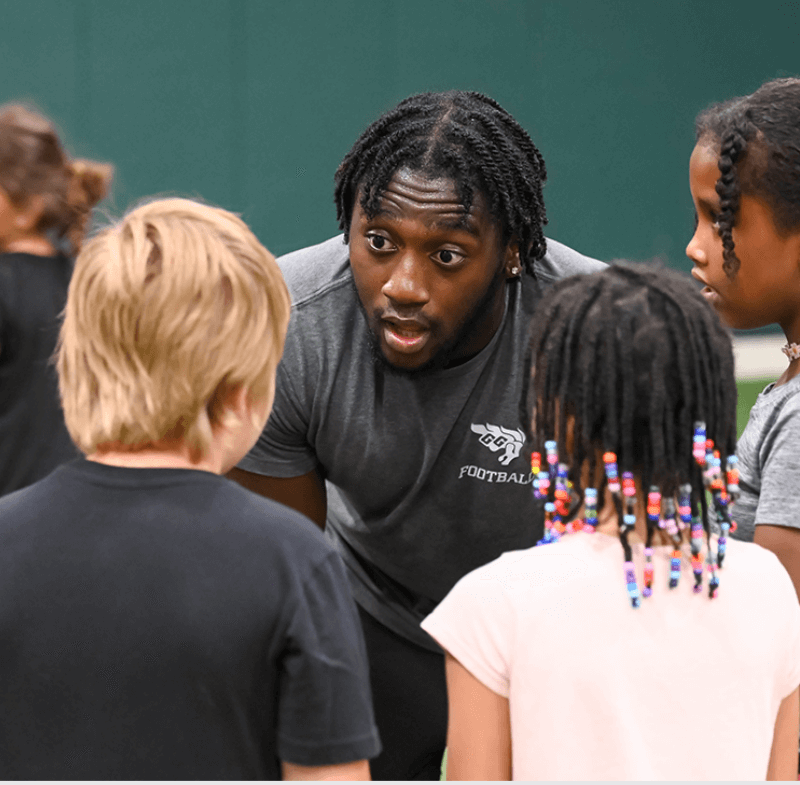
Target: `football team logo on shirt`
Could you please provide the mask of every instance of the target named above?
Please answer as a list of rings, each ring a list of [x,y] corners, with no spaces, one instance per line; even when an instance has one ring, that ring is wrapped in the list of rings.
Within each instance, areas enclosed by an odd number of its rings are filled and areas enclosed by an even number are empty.
[[[495,453],[502,453],[497,457],[501,465],[506,466],[519,455],[525,440],[525,434],[519,429],[511,430],[503,427],[488,423],[484,424],[471,424],[471,430],[480,436],[479,442]]]

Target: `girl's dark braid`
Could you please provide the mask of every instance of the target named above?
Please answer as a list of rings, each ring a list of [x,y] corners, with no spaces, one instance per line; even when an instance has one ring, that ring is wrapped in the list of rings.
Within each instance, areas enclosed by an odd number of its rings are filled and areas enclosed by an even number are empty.
[[[718,217],[717,228],[723,244],[723,268],[729,278],[733,278],[738,270],[739,261],[735,254],[732,233],[739,207],[741,190],[736,163],[747,150],[747,140],[739,128],[733,128],[721,142],[718,163],[720,176],[716,184],[716,191],[720,199],[720,209]]]
[[[367,128],[341,163],[335,175],[335,199],[339,224],[348,239],[356,198],[368,217],[377,214],[384,191],[398,169],[405,167],[432,177],[446,177],[454,180],[463,208],[468,211],[477,192],[482,195],[492,216],[499,222],[503,243],[517,242],[523,269],[533,276],[535,263],[544,256],[546,249],[543,227],[547,221],[542,192],[546,176],[544,160],[524,129],[492,99],[478,93],[452,91],[444,93],[428,93],[410,96]]]

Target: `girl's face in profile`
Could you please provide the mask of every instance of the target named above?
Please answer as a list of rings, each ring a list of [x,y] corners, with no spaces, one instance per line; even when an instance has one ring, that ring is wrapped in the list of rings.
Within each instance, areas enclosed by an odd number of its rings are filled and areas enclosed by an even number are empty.
[[[690,188],[697,216],[697,227],[685,252],[694,264],[692,276],[705,285],[702,293],[731,328],[750,329],[778,322],[786,333],[800,316],[800,232],[782,233],[776,228],[771,209],[763,199],[752,195],[742,194],[732,233],[735,253],[740,262],[739,270],[729,279],[723,268],[723,244],[718,232],[718,215],[721,203],[715,187],[720,173],[717,163],[719,150],[713,139],[700,140],[690,158]]]

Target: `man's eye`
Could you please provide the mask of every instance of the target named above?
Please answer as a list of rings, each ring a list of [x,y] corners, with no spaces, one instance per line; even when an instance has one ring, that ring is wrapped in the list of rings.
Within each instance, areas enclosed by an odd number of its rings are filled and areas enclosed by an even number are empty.
[[[464,259],[464,255],[455,251],[447,249],[443,249],[434,253],[434,259],[441,264],[446,265],[454,265]]]
[[[388,250],[390,243],[388,239],[381,235],[371,234],[366,237],[369,246],[374,250]]]

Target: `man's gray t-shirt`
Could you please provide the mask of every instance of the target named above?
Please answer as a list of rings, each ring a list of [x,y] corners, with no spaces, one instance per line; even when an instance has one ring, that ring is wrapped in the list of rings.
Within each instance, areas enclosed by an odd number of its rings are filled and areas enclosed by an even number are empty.
[[[741,496],[733,507],[732,516],[739,526],[733,536],[739,539],[753,541],[756,523],[796,528],[800,527],[800,504],[796,499],[796,490],[800,485],[800,375],[780,386],[768,385],[758,397],[751,410],[747,425],[737,444],[737,455],[739,462]]]
[[[267,425],[254,449],[238,464],[243,470],[274,477],[295,477],[317,469],[326,480],[328,508],[326,529],[348,566],[355,599],[371,615],[398,634],[432,650],[440,650],[418,624],[464,574],[510,550],[531,547],[542,535],[542,510],[532,499],[529,447],[519,423],[528,324],[543,287],[569,275],[597,271],[605,265],[549,240],[547,257],[536,265],[538,283],[527,276],[508,283],[505,319],[490,343],[476,356],[456,367],[417,375],[394,374],[374,360],[368,330],[353,283],[347,245],[340,236],[280,258],[279,262],[292,295],[293,309],[284,354],[278,370],[275,403]]]

